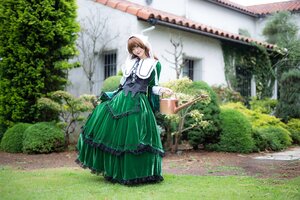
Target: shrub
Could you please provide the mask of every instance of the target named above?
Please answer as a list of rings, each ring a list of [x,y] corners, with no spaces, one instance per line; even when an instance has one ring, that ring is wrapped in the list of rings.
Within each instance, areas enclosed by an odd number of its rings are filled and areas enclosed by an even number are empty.
[[[190,95],[196,95],[200,93],[198,92],[204,91],[208,93],[210,97],[210,103],[198,101],[190,107],[190,110],[197,110],[203,114],[203,120],[209,122],[208,126],[202,127],[196,127],[185,132],[183,136],[188,139],[189,143],[193,146],[194,149],[198,148],[199,143],[205,145],[211,143],[215,143],[218,141],[220,132],[220,121],[219,117],[220,109],[217,100],[217,96],[215,92],[211,88],[208,84],[202,81],[185,81],[189,78],[182,78],[182,79],[171,81],[163,85],[166,87],[171,88],[174,92],[178,92]],[[185,127],[189,127],[191,125],[195,123],[195,119],[188,116],[185,123]]]
[[[235,109],[239,111],[245,115],[251,123],[251,124],[254,128],[258,128],[270,126],[278,126],[284,128],[286,128],[286,125],[277,118],[275,116],[271,116],[266,114],[261,113],[259,110],[255,110],[255,111],[247,109],[245,106],[240,103],[228,103],[224,105],[222,105],[222,108],[228,108]]]
[[[245,102],[244,98],[242,97],[240,93],[233,90],[226,86],[222,85],[215,85],[211,87],[217,95],[220,103],[233,102]]]
[[[93,95],[82,95],[78,98],[65,91],[57,91],[50,93],[45,97],[38,99],[37,106],[39,109],[51,112],[58,112],[60,121],[56,124],[63,129],[65,133],[65,144],[67,148],[70,142],[69,140],[70,136],[74,132],[79,124],[81,127],[81,122],[87,118],[84,113],[92,110],[96,105],[96,97]]]
[[[118,75],[116,76],[111,76],[106,79],[105,80],[102,87],[102,92],[114,91],[115,90],[119,87],[121,78],[123,77]]]
[[[251,99],[250,104],[251,110],[258,111],[265,114],[274,114],[278,101],[275,99],[265,98],[267,99],[260,100],[255,97]]]
[[[235,152],[248,153],[253,151],[254,147],[254,142],[252,137],[251,136],[252,130],[251,125],[247,118],[241,113],[238,111],[231,109],[222,109],[220,114],[222,131],[220,138],[220,141],[218,145],[218,150],[222,151]]]
[[[33,125],[27,129],[26,130],[24,134],[23,147],[23,152],[26,153],[32,154],[37,153],[48,153],[53,152],[60,151],[64,149],[64,134],[62,130],[57,127],[52,123],[48,122],[41,122]]]
[[[276,127],[268,126],[270,127],[266,127],[260,128],[255,130],[254,133],[253,137],[255,141],[255,144],[258,150],[267,150],[265,149],[276,151],[282,150],[286,148],[291,145],[292,138],[291,140],[290,134],[287,130],[281,127]]]
[[[293,143],[298,144],[300,144],[300,119],[292,119],[288,121],[287,125],[287,129],[291,134],[291,138],[292,136]]]
[[[282,77],[280,81],[280,96],[278,105],[276,109],[276,116],[280,118],[284,121],[286,122],[291,118],[300,118],[300,71],[299,69],[295,69],[287,72],[283,73]]]
[[[10,128],[6,131],[1,142],[1,150],[12,153],[18,153],[22,152],[23,144],[24,133],[27,128],[31,126],[31,124],[23,123],[19,123]]]
[[[0,0],[0,55],[1,59],[0,66],[0,124],[4,123],[9,126],[15,122],[32,122],[39,119],[36,118],[37,111],[35,105],[37,99],[47,93],[55,90],[64,89],[68,81],[68,70],[76,66],[74,63],[69,63],[69,61],[76,53],[76,42],[79,26],[76,20],[76,0],[60,1],[20,0],[16,1],[12,0]]]

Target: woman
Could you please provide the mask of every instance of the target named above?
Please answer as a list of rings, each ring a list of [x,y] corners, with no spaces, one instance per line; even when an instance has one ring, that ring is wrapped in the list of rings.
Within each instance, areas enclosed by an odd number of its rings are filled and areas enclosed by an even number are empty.
[[[102,173],[106,179],[110,181],[128,185],[152,182],[159,182],[163,180],[161,169],[162,157],[164,154],[160,138],[160,133],[155,120],[154,112],[158,110],[158,97],[163,93],[173,93],[170,89],[157,86],[161,69],[161,65],[153,56],[150,45],[145,36],[141,35],[133,35],[128,40],[127,48],[129,53],[129,57],[126,62],[123,68],[123,77],[121,81],[119,92],[108,101],[102,102],[98,105],[89,117],[80,135],[78,142],[78,157],[77,161],[84,167],[89,167],[94,173]]]

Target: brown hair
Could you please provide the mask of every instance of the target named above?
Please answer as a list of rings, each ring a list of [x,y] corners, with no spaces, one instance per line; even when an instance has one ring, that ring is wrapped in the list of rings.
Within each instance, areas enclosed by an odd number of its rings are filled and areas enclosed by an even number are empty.
[[[128,51],[132,56],[132,58],[135,58],[138,57],[133,54],[133,48],[135,47],[139,47],[145,50],[145,55],[148,57],[150,57],[149,50],[150,49],[146,46],[145,45],[142,41],[142,40],[138,38],[133,36],[134,37],[130,37],[128,40]]]

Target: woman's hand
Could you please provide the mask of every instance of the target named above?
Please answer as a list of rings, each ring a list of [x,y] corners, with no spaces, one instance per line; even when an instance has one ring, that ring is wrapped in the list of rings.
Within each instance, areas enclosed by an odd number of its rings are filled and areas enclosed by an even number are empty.
[[[173,91],[171,89],[163,87],[164,88],[161,88],[160,92],[161,94],[172,95],[173,93]]]

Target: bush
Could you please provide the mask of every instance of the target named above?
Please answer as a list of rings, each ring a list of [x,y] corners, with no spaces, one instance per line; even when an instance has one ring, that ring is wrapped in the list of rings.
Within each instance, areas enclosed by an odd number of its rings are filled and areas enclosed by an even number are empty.
[[[278,105],[276,109],[276,116],[280,118],[284,121],[286,122],[291,118],[300,118],[300,71],[299,69],[295,69],[287,72],[283,73],[282,77],[280,81],[280,96]]]
[[[270,127],[265,127],[257,129],[255,129],[253,137],[255,141],[256,148],[259,150],[270,150],[277,151],[282,150],[286,148],[291,145],[292,138],[291,140],[290,134],[287,130],[281,127],[274,127],[268,126]]]
[[[202,119],[209,122],[208,126],[204,127],[197,127],[189,130],[184,133],[184,137],[188,139],[189,143],[193,146],[194,149],[197,149],[199,144],[203,144],[205,148],[205,146],[210,143],[214,143],[218,142],[221,128],[220,127],[220,121],[219,117],[220,109],[218,104],[217,95],[208,84],[202,81],[186,81],[187,78],[181,78],[183,79],[171,81],[163,85],[166,87],[171,88],[174,92],[178,92],[194,96],[199,95],[199,92],[204,91],[208,93],[210,97],[210,102],[208,103],[199,101],[191,106],[190,110],[197,110],[204,115]],[[195,123],[195,120],[191,117],[186,117],[185,127],[189,127],[191,125]]]
[[[255,110],[255,111],[247,109],[245,106],[240,103],[229,103],[221,106],[223,107],[221,108],[228,108],[235,109],[239,111],[245,115],[251,123],[252,127],[257,128],[259,128],[271,126],[277,126],[279,127],[286,128],[286,125],[277,118],[276,117],[261,113],[259,110]]]
[[[240,93],[233,90],[226,86],[222,85],[214,85],[216,86],[212,86],[212,88],[217,95],[220,103],[235,102],[245,102],[244,98],[242,97]]]
[[[254,98],[252,98],[250,102],[251,110],[258,111],[265,114],[274,114],[278,101],[274,99],[267,98],[262,100],[258,100],[255,96]]]
[[[6,131],[1,142],[1,150],[12,153],[18,153],[22,152],[23,144],[24,133],[27,128],[31,126],[31,124],[25,123],[19,123],[10,128]]]
[[[218,145],[217,150],[231,152],[235,152],[248,153],[253,151],[254,147],[254,142],[252,137],[251,136],[252,130],[251,125],[247,118],[241,113],[238,111],[231,109],[222,109],[220,114],[222,131],[220,138],[220,141]]]
[[[287,129],[291,134],[291,138],[292,136],[293,143],[298,144],[300,144],[300,119],[292,119],[288,121],[287,125]]]
[[[23,148],[23,152],[26,153],[30,154],[39,153],[48,153],[52,152],[61,151],[64,149],[64,134],[62,130],[57,127],[52,123],[48,122],[41,122],[33,125],[26,130],[24,134]]]
[[[119,87],[121,78],[123,77],[118,75],[116,76],[110,76],[109,78],[105,79],[105,80],[102,87],[102,92],[114,91],[115,90]]]

